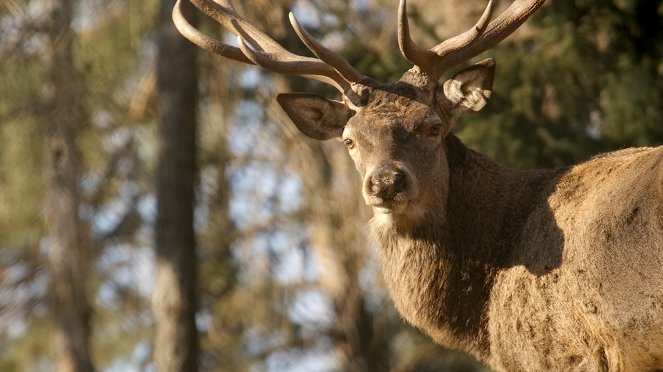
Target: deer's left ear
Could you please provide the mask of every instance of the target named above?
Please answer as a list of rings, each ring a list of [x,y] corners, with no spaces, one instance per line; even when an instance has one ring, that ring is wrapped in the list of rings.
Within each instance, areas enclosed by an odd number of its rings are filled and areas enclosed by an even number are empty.
[[[323,140],[340,137],[347,122],[353,113],[344,103],[327,99],[316,95],[303,93],[287,93],[277,95],[277,101],[299,130],[304,134],[314,139]]]
[[[443,107],[449,111],[454,119],[468,111],[478,111],[485,106],[492,93],[492,86],[495,68],[495,61],[492,59],[486,59],[458,72],[450,79],[446,81],[438,93],[439,100]]]

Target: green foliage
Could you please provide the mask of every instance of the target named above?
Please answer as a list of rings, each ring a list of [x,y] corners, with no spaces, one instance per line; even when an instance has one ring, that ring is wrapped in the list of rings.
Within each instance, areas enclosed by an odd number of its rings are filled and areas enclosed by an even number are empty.
[[[631,146],[655,145],[663,142],[662,106],[663,90],[661,60],[662,52],[663,15],[661,1],[612,1],[556,1],[543,8],[531,21],[529,33],[504,43],[492,52],[498,66],[491,102],[484,114],[466,118],[458,133],[467,143],[508,164],[524,168],[557,166],[577,162],[599,152]]]

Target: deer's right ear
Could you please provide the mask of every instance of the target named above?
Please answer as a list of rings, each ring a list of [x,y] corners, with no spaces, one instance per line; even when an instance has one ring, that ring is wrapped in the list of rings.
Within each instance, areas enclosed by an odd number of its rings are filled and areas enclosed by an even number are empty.
[[[302,93],[286,93],[277,95],[277,101],[299,130],[304,134],[314,139],[323,140],[341,137],[344,128],[348,120],[354,113],[344,103],[326,99],[317,95]]]

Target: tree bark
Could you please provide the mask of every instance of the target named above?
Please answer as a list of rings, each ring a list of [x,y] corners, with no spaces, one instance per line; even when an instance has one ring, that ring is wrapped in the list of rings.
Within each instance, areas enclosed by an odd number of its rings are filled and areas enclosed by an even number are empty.
[[[94,371],[89,342],[91,335],[90,319],[92,311],[86,293],[86,285],[89,275],[91,243],[89,237],[87,224],[80,219],[81,194],[79,186],[82,172],[81,155],[76,141],[87,120],[88,116],[82,102],[80,78],[73,57],[73,42],[75,35],[70,26],[72,18],[72,5],[70,0],[52,0],[49,27],[44,80],[44,109],[41,114],[44,125],[44,185],[43,214],[48,242],[48,265],[50,277],[48,298],[55,324],[55,334],[56,370],[61,371]]]
[[[156,179],[157,214],[155,230],[156,248],[156,277],[152,303],[155,319],[155,330],[154,361],[157,370],[161,372],[176,371],[196,371],[198,367],[199,341],[195,321],[197,306],[196,281],[197,274],[196,245],[193,222],[195,197],[194,190],[197,175],[196,146],[196,117],[197,95],[196,48],[178,34],[171,22],[171,13],[175,0],[163,0],[160,6],[157,72],[157,93],[159,136],[159,155]],[[188,6],[189,19],[193,19],[191,10]]]

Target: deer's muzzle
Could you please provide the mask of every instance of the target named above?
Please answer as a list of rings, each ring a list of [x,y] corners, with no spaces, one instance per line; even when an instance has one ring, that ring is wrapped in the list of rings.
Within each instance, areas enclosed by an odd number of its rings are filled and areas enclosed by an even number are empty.
[[[406,189],[407,182],[405,174],[401,170],[382,167],[375,170],[368,181],[369,183],[367,186],[369,194],[385,201],[390,201],[394,199],[398,193],[402,192]]]
[[[363,192],[366,203],[371,206],[386,209],[400,208],[405,206],[414,196],[416,192],[415,179],[405,167],[400,167],[396,165],[382,165],[375,168],[365,176]]]

